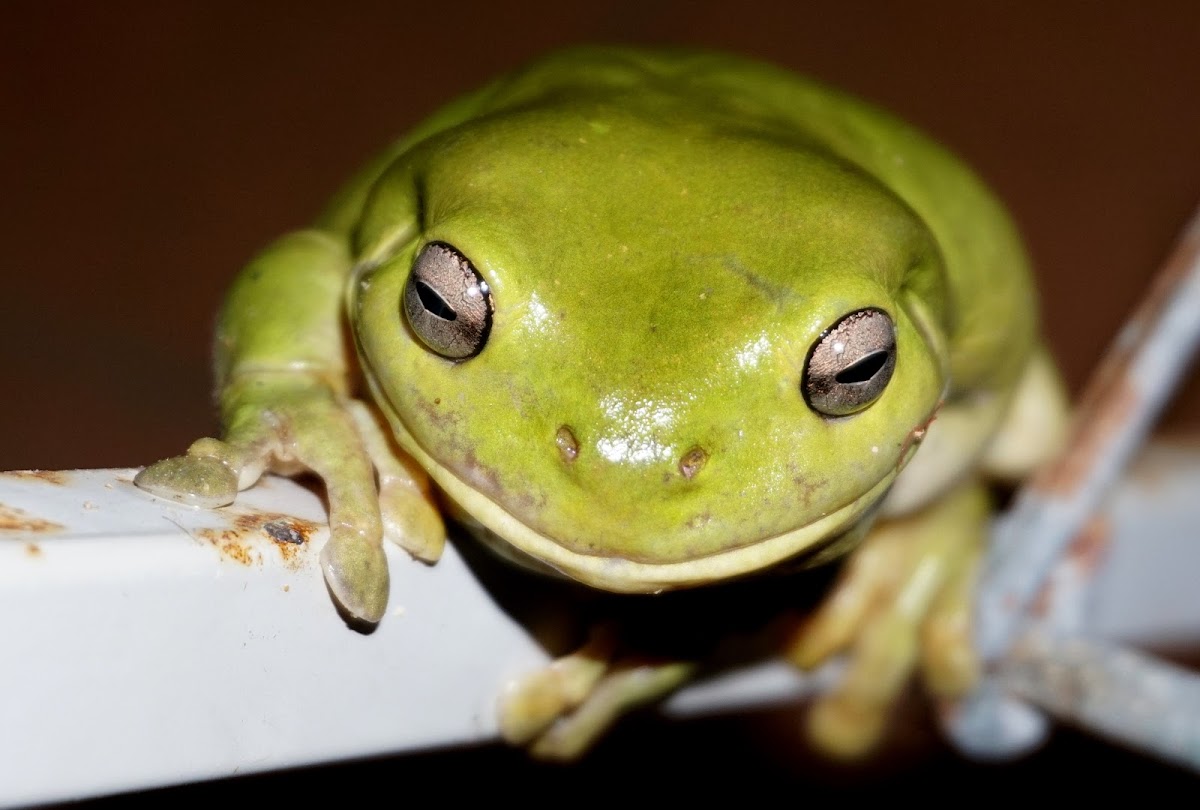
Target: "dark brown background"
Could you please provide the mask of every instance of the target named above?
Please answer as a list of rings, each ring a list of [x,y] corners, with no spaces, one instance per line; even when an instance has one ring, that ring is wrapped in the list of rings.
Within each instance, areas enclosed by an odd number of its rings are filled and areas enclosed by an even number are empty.
[[[193,438],[213,431],[207,358],[212,313],[238,265],[276,234],[305,223],[343,178],[372,152],[446,99],[550,47],[577,42],[688,43],[750,53],[821,77],[884,104],[929,130],[972,162],[1007,200],[1026,235],[1041,276],[1047,336],[1074,389],[1085,379],[1200,198],[1200,3],[1182,2],[683,2],[640,0],[596,4],[468,2],[147,2],[6,2],[0,5],[0,227],[4,252],[0,316],[0,469],[132,466],[178,452]],[[421,772],[506,763],[515,777],[568,784],[630,763],[614,746],[588,771],[532,770],[502,753],[422,760]],[[706,737],[709,754],[654,765],[665,783],[689,783],[696,777],[667,771],[713,767],[711,758],[760,777],[756,769]],[[1200,388],[1193,379],[1166,419],[1171,428],[1200,428]],[[680,735],[644,730],[625,734],[624,745],[649,733],[659,755],[681,744]],[[795,775],[789,767],[767,762],[762,773]],[[1107,749],[1083,745],[1087,757],[1112,757]],[[416,774],[412,758],[387,767]],[[1102,778],[1095,761],[1080,777]],[[907,769],[905,778],[927,778],[926,770]]]

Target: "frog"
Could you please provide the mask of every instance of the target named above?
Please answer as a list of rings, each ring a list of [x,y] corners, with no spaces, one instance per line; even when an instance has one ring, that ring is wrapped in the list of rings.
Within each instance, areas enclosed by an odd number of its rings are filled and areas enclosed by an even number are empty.
[[[346,184],[313,223],[274,240],[236,276],[217,319],[214,364],[222,431],[140,471],[135,484],[154,495],[209,509],[226,506],[267,473],[316,475],[326,490],[330,530],[319,563],[336,608],[351,626],[372,628],[384,618],[390,587],[385,537],[427,564],[439,560],[452,525],[519,568],[632,598],[837,567],[824,600],[783,636],[777,653],[804,670],[844,656],[845,675],[808,710],[808,731],[818,747],[834,756],[859,756],[876,746],[904,687],[918,674],[935,699],[962,695],[980,675],[971,639],[971,595],[992,514],[991,485],[1018,481],[1047,459],[1062,438],[1068,401],[1039,327],[1031,262],[1010,214],[977,173],[934,139],[872,103],[774,64],[707,49],[581,46],[547,54],[447,104],[401,137]],[[583,645],[497,691],[503,737],[549,759],[579,757],[624,712],[666,696],[696,676],[696,661],[626,654],[613,625],[599,622]]]

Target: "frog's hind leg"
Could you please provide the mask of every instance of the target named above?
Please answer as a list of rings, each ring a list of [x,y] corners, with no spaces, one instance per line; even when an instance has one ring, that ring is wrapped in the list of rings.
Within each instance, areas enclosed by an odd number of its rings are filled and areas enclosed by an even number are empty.
[[[532,755],[544,759],[567,761],[576,759],[601,737],[624,713],[663,698],[680,687],[693,677],[698,667],[697,662],[618,655],[618,637],[613,625],[602,624],[594,627],[586,644],[575,652],[558,659],[542,670],[513,682],[501,697],[499,712],[501,733],[509,743],[527,746]]]
[[[1065,387],[1045,348],[1039,348],[1031,358],[1017,386],[1013,401],[997,431],[990,441],[982,461],[985,472],[997,481],[1016,482],[1056,455],[1066,440],[1070,411]]]
[[[961,694],[976,678],[979,665],[970,640],[970,596],[984,541],[990,502],[982,483],[969,482],[915,514],[878,523],[849,561],[833,592],[791,640],[787,652],[793,663],[808,669],[843,649],[849,649],[849,668],[836,687],[816,701],[809,714],[809,731],[816,745],[832,754],[849,757],[862,755],[881,738],[893,706],[915,669],[921,668],[927,689],[937,695]]]

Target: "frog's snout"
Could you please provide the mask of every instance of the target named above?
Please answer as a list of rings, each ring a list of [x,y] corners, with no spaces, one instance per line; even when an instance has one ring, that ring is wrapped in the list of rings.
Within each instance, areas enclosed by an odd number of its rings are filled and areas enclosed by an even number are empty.
[[[699,445],[693,445],[681,455],[676,465],[679,474],[688,480],[693,479],[704,467],[709,457],[708,451]],[[566,464],[572,464],[580,455],[580,443],[575,433],[569,425],[564,424],[559,427],[555,434],[555,442],[562,460]]]

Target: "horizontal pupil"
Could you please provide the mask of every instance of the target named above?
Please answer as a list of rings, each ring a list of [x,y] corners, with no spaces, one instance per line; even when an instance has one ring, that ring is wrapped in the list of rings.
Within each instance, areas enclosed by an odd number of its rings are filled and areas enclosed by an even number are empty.
[[[838,373],[835,377],[836,382],[843,384],[853,384],[868,381],[884,366],[889,356],[888,351],[877,351],[860,360]]]
[[[447,321],[454,321],[457,317],[456,311],[448,305],[444,298],[424,281],[417,279],[415,284],[418,296],[423,306],[430,314]]]

